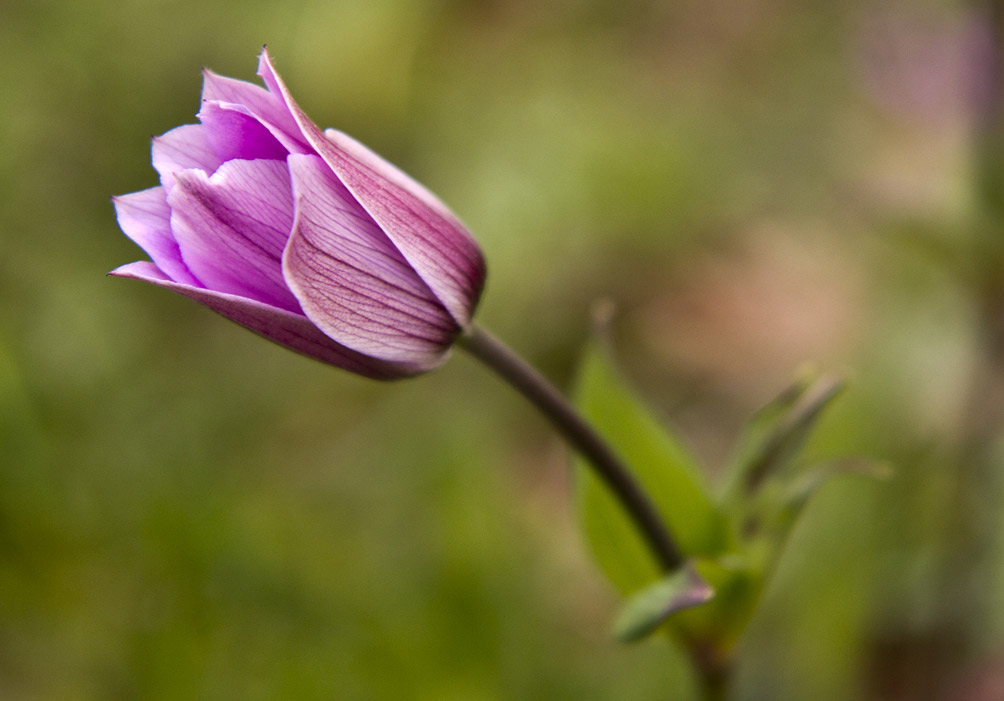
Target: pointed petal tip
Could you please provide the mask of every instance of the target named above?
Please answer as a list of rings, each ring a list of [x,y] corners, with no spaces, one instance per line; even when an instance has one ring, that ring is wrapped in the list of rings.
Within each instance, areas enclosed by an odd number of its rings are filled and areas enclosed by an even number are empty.
[[[266,66],[271,67],[272,61],[266,47],[264,45],[258,57],[259,63],[257,73],[261,77],[266,69]]]
[[[170,281],[170,278],[159,268],[153,262],[146,260],[141,260],[122,265],[106,273],[106,277],[120,277],[138,279],[149,281]]]
[[[265,45],[263,45],[262,50],[259,56],[257,75],[265,80],[267,86],[271,88],[270,80],[276,80],[278,77],[273,60]]]
[[[134,264],[127,264],[118,267],[105,273],[105,277],[118,277],[122,278],[127,277],[132,277],[129,272],[125,269],[129,266]]]

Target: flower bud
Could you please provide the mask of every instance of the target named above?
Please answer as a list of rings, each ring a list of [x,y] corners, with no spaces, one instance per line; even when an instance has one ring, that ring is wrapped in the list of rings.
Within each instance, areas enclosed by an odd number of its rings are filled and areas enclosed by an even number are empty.
[[[265,337],[309,356],[370,378],[390,379],[427,372],[443,363],[456,336],[469,326],[486,277],[481,251],[465,227],[439,199],[413,179],[352,138],[334,130],[321,131],[298,107],[263,49],[258,72],[268,89],[205,71],[199,124],[180,126],[153,140],[152,161],[160,176],[161,186],[113,198],[121,230],[148,253],[151,260],[127,264],[109,274],[145,280],[193,299]]]

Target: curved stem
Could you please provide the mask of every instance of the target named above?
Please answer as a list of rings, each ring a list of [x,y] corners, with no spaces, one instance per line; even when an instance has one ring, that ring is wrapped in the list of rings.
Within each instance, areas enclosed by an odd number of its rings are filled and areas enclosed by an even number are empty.
[[[480,327],[473,326],[457,340],[461,346],[495,372],[522,394],[542,412],[575,450],[587,460],[600,478],[614,494],[633,520],[663,569],[670,572],[683,565],[683,556],[654,505],[622,461],[558,390],[542,375],[496,338]]]

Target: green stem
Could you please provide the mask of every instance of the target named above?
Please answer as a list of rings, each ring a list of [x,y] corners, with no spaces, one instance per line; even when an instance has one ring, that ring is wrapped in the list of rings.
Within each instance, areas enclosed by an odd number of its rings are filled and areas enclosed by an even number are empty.
[[[683,563],[683,556],[656,508],[622,461],[567,400],[547,379],[500,341],[480,327],[473,326],[457,340],[459,345],[499,375],[538,408],[551,422],[568,443],[586,459],[599,477],[610,489],[633,520],[657,560],[665,571],[677,570]]]

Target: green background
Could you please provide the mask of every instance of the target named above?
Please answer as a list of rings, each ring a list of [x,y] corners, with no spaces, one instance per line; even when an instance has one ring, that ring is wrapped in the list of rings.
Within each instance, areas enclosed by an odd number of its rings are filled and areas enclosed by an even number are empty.
[[[1004,650],[1004,559],[1000,444],[1004,373],[993,310],[1003,309],[999,163],[988,5],[750,0],[523,0],[87,1],[6,0],[0,8],[0,694],[10,699],[672,699],[688,682],[679,656],[663,642],[621,647],[608,634],[617,603],[577,534],[566,454],[557,439],[521,399],[460,353],[436,374],[396,384],[368,382],[284,351],[176,295],[103,274],[143,255],[117,228],[109,196],[153,186],[148,138],[195,119],[202,67],[252,81],[262,43],[313,120],[351,133],[417,177],[451,205],[481,241],[491,272],[478,318],[568,388],[596,300],[616,301],[618,352],[635,385],[716,476],[745,417],[785,384],[803,362],[847,373],[853,382],[812,446],[815,455],[861,454],[891,461],[897,475],[884,483],[846,476],[826,487],[808,509],[742,645],[738,692],[745,699],[950,698],[998,683]]]

